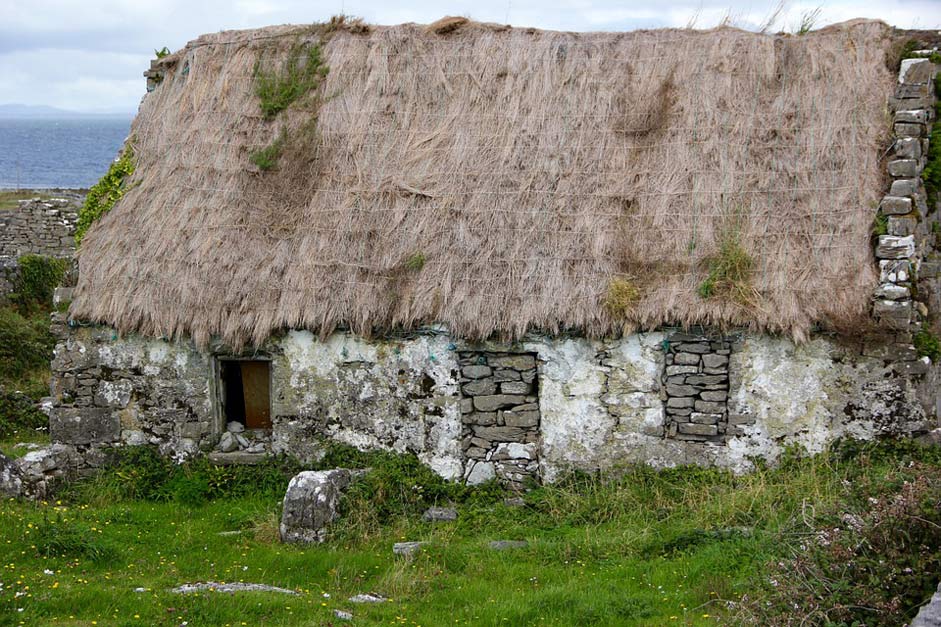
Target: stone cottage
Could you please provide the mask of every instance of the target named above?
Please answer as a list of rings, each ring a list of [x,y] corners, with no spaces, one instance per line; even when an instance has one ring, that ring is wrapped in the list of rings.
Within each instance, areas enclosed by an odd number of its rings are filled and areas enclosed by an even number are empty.
[[[938,370],[929,357],[939,298],[938,215],[919,176],[927,164],[936,68],[928,59],[893,61],[899,37],[883,23],[856,20],[799,36],[758,34],[730,28],[599,33],[548,32],[448,18],[434,24],[375,27],[348,20],[205,35],[151,66],[150,87],[128,139],[137,167],[121,200],[88,232],[79,250],[80,275],[68,321],[59,320],[50,426],[53,439],[80,463],[95,465],[107,447],[149,443],[178,458],[204,453],[223,463],[255,460],[273,452],[314,460],[327,440],[414,453],[443,477],[477,483],[496,477],[513,485],[552,480],[568,468],[598,469],[636,461],[655,465],[712,464],[746,472],[756,457],[772,460],[789,444],[818,452],[837,437],[909,436],[934,429],[938,414]],[[291,98],[276,100],[269,87],[291,81]]]

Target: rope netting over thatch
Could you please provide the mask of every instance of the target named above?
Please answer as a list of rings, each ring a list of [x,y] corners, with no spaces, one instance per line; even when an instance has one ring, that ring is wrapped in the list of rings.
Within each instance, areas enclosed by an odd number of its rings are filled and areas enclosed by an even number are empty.
[[[414,24],[331,32],[323,53],[330,72],[320,87],[271,120],[262,117],[253,77],[256,62],[277,63],[303,42],[321,40],[324,29],[285,26],[204,36],[165,60],[166,77],[143,104],[131,132],[138,166],[126,195],[83,240],[74,316],[156,335],[190,334],[201,343],[216,334],[233,343],[259,342],[280,328],[306,328],[325,333],[341,325],[364,334],[437,322],[466,337],[517,337],[530,330],[579,332],[594,336],[668,324],[740,325],[804,337],[814,323],[840,324],[864,312],[876,278],[868,234],[884,184],[880,163],[889,128],[886,104],[893,80],[885,61],[891,33],[882,23],[856,21],[800,36],[766,35],[726,28],[705,32],[674,30],[579,34],[463,24],[445,33]],[[723,243],[732,238],[747,255],[748,298],[723,297],[703,290]],[[261,171],[250,162],[250,154],[271,144],[285,128],[284,147],[274,170]],[[610,307],[612,290],[630,297]]]

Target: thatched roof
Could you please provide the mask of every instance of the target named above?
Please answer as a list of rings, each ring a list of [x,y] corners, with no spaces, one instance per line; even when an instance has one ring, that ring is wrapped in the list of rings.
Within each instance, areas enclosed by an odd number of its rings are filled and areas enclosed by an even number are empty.
[[[270,121],[262,117],[252,78],[257,59],[276,63],[301,41],[322,38],[324,29],[284,26],[203,36],[165,60],[166,77],[144,101],[131,130],[138,167],[129,192],[86,236],[80,250],[80,278],[72,315],[150,334],[260,342],[279,328],[306,328],[325,333],[341,325],[363,334],[440,322],[466,337],[518,337],[528,331],[574,331],[594,336],[665,324],[727,324],[805,336],[815,323],[838,324],[864,312],[876,278],[869,231],[884,182],[880,161],[888,140],[886,102],[893,80],[885,59],[891,31],[882,23],[855,21],[801,36],[756,34],[730,28],[582,34],[459,23],[450,29],[414,25],[336,30],[324,49],[329,72],[317,96],[303,99]],[[701,288],[731,232],[750,257],[749,298],[704,297]],[[250,153],[270,144],[284,127],[289,145],[275,170],[262,172],[250,163]]]

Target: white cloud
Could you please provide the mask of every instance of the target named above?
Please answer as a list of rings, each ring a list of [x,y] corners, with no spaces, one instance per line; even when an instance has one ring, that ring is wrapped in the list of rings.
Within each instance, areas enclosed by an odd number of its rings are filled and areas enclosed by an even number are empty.
[[[335,0],[313,3],[303,0],[165,0],[156,3],[137,0],[1,0],[0,5],[0,102],[23,102],[89,110],[135,110],[145,85],[141,75],[155,49],[165,46],[175,50],[200,34],[235,28],[246,28],[282,23],[310,23],[340,13],[360,16],[373,23],[430,22],[444,15],[464,15],[481,20],[563,30],[629,30],[634,28],[685,27],[695,17],[696,28],[711,28],[728,16],[734,25],[754,29],[773,12],[779,0],[666,0],[658,4],[609,0],[468,0],[383,2],[376,0]],[[803,13],[822,7],[817,26],[859,17],[878,18],[903,28],[941,28],[941,2],[937,0],[814,0],[788,3],[774,29],[794,30]]]

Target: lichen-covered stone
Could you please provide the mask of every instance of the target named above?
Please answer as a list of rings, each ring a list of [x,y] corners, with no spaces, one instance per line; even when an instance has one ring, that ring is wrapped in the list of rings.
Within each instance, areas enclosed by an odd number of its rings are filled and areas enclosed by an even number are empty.
[[[288,486],[283,502],[282,517],[280,525],[280,537],[283,542],[308,544],[324,542],[328,525],[336,519],[340,497],[351,481],[351,472],[345,468],[326,471],[304,471],[292,478]]]
[[[109,443],[119,441],[121,432],[120,423],[117,413],[107,409],[86,407],[82,408],[55,407],[50,414],[50,436],[53,442],[73,444]]]

